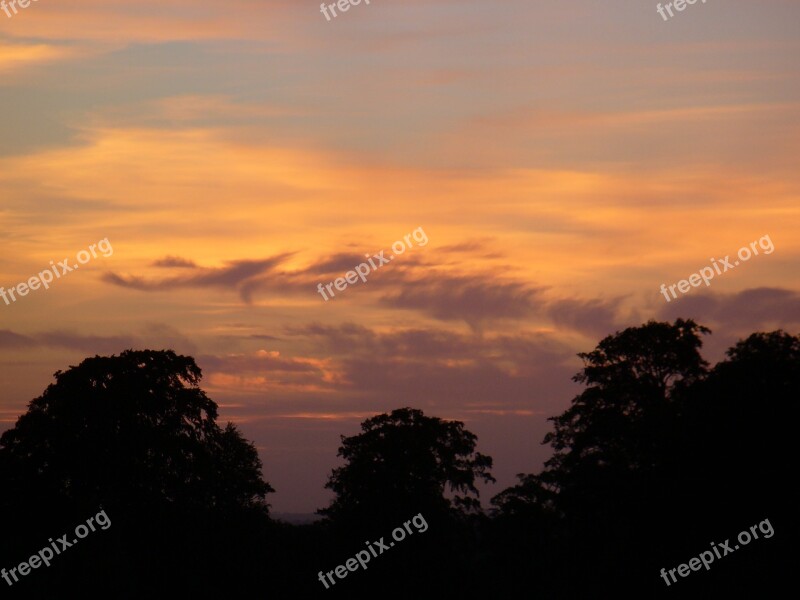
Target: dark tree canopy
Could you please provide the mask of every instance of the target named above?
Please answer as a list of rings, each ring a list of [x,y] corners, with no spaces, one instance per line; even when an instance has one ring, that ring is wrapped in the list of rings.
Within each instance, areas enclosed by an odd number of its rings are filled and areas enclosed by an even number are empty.
[[[491,499],[491,503],[496,507],[496,514],[505,517],[539,518],[551,516],[556,512],[555,503],[556,494],[551,487],[543,483],[537,475],[519,473],[517,477],[519,481],[516,485],[504,490]]]
[[[800,422],[800,338],[781,331],[755,333],[737,343],[727,351],[727,358],[716,365],[703,383],[687,394],[680,410],[684,443],[673,467],[675,473],[693,477],[691,484],[695,489],[714,490],[716,494],[736,498],[738,504],[766,510],[771,507],[774,512],[780,504],[788,510],[800,500],[800,494],[794,484],[794,474],[798,467],[797,427]],[[758,485],[743,485],[743,480],[758,479]]]
[[[799,494],[795,484],[800,397],[800,337],[778,331],[751,334],[728,350],[726,358],[710,369],[699,353],[708,328],[680,318],[673,323],[648,322],[604,338],[593,351],[580,354],[585,364],[574,379],[584,386],[544,439],[554,452],[539,474],[520,474],[518,483],[494,496],[491,518],[480,511],[479,483],[491,481],[492,458],[476,452],[477,438],[459,422],[425,416],[421,410],[403,408],[365,420],[358,434],[343,438],[338,453],[344,464],[332,472],[326,487],[336,495],[319,523],[297,526],[269,520],[265,498],[272,488],[263,480],[257,452],[232,424],[217,426],[217,405],[199,388],[201,372],[192,359],[171,352],[127,351],[118,356],[90,358],[62,373],[0,439],[0,510],[5,516],[0,566],[16,566],[50,538],[69,531],[103,508],[113,524],[13,587],[24,598],[83,597],[248,597],[266,591],[278,598],[367,597],[379,589],[384,597],[501,598],[523,595],[545,598],[784,597],[785,579],[795,566]],[[669,588],[658,574],[662,568],[673,569],[723,540],[744,544],[736,535],[769,518],[775,536],[755,540]],[[320,568],[327,572],[379,539],[389,543],[389,553],[327,591],[315,576]],[[428,527],[400,541],[392,532],[420,513]]]
[[[201,372],[191,357],[180,356],[171,351],[126,351],[117,356],[90,358],[64,372],[60,370],[42,395],[29,403],[28,412],[20,417],[15,427],[0,436],[0,460],[7,491],[24,496],[45,494],[80,506],[142,509],[147,506],[166,505],[187,509],[208,510],[239,508],[267,511],[266,494],[274,490],[262,479],[260,461],[252,444],[244,440],[234,425],[229,423],[224,429],[217,425],[217,406],[199,387]]]
[[[710,369],[699,353],[707,329],[690,320],[677,319],[674,323],[649,322],[604,338],[592,352],[579,354],[586,365],[573,379],[586,386],[564,413],[551,419],[555,425],[543,442],[551,445],[555,453],[538,475],[520,475],[520,482],[494,497],[497,532],[501,537],[497,554],[513,561],[527,551],[528,560],[552,565],[562,577],[543,571],[557,595],[625,595],[624,589],[636,590],[638,595],[659,596],[668,589],[657,573],[662,567],[679,564],[714,540],[724,540],[765,517],[786,533],[782,541],[765,543],[743,563],[731,559],[715,567],[714,578],[695,577],[691,587],[698,595],[719,594],[721,583],[745,597],[764,596],[765,589],[787,571],[788,546],[798,533],[796,507],[800,497],[793,480],[798,464],[796,437],[800,391],[800,338],[780,331],[753,334],[727,351],[727,359]],[[547,540],[546,548],[532,546],[527,540],[533,537]],[[747,575],[739,572],[747,564]]]
[[[554,431],[543,440],[554,448],[555,454],[547,463],[549,475],[545,479],[562,486],[569,473],[589,469],[602,469],[610,473],[646,469],[652,466],[675,396],[705,376],[708,366],[699,353],[702,342],[700,335],[711,331],[689,320],[678,319],[674,324],[651,321],[642,326],[629,328],[603,339],[593,352],[579,354],[586,366],[572,379],[587,386],[562,415],[550,419],[554,424]]]
[[[701,335],[710,331],[689,320],[678,319],[672,324],[652,321],[603,338],[592,352],[578,354],[584,360],[584,368],[572,378],[586,386],[563,414],[549,419],[554,423],[553,431],[545,436],[544,443],[552,445],[554,452],[539,475],[519,475],[520,482],[495,496],[492,501],[502,522],[513,520],[530,536],[556,530],[554,523],[560,519],[562,531],[570,531],[570,538],[553,538],[554,543],[563,542],[573,555],[589,561],[597,546],[619,536],[636,513],[647,508],[652,499],[648,483],[663,475],[664,457],[673,446],[678,402],[683,392],[706,375],[708,366],[699,353],[702,344]],[[595,562],[602,565],[602,556]]]
[[[492,465],[492,458],[475,452],[477,437],[464,428],[464,423],[425,416],[421,410],[403,408],[365,420],[361,425],[362,433],[351,437],[343,437],[338,455],[347,462],[344,466],[334,469],[326,486],[335,492],[336,498],[329,507],[319,512],[333,519],[346,519],[359,516],[381,517],[408,515],[410,511],[432,514],[467,514],[480,508],[476,480],[494,481],[489,471]],[[447,491],[454,493],[452,500],[445,495]]]
[[[244,590],[264,568],[257,556],[264,545],[264,531],[272,526],[265,496],[274,490],[262,479],[261,464],[254,446],[245,440],[233,424],[217,425],[217,405],[200,389],[201,372],[192,358],[169,351],[126,351],[117,356],[89,358],[55,376],[55,380],[0,439],[0,510],[17,518],[4,526],[4,539],[10,547],[0,546],[0,564],[16,564],[51,536],[70,530],[102,508],[111,520],[109,531],[98,532],[47,568],[15,585],[26,598],[75,597],[245,597]],[[75,570],[73,561],[92,566]]]

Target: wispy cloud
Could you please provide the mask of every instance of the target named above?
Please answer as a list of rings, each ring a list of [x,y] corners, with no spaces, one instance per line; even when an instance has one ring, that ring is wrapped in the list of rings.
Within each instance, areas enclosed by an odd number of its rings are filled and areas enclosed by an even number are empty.
[[[114,285],[142,291],[162,291],[183,288],[219,288],[239,291],[243,300],[250,301],[250,293],[247,284],[256,278],[272,271],[289,257],[290,252],[266,259],[230,261],[224,266],[216,268],[200,268],[192,262],[181,259],[169,258],[158,261],[155,266],[163,267],[168,266],[172,267],[176,266],[193,271],[187,274],[159,279],[148,279],[138,276],[128,276],[111,273],[103,274],[103,280]]]

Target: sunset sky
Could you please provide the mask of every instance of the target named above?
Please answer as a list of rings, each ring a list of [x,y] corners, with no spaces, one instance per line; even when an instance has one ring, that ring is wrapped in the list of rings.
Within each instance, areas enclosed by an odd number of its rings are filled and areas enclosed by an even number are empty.
[[[114,251],[0,308],[0,430],[6,430],[60,371],[88,356],[118,353],[127,348],[171,349],[193,356],[204,372],[203,387],[260,451],[274,511],[308,513],[327,504],[326,477],[335,465],[340,434],[353,435],[364,418],[406,405],[430,415],[461,420],[479,437],[478,449],[494,458],[497,484],[484,489],[483,501],[514,482],[514,473],[537,471],[551,451],[540,444],[551,416],[563,411],[580,388],[570,379],[583,365],[575,353],[591,350],[604,335],[652,319],[694,318],[712,329],[704,355],[715,362],[735,340],[755,330],[800,330],[800,3],[795,0],[711,0],[695,3],[665,23],[651,0],[561,1],[371,0],[327,22],[316,1],[294,0],[77,0],[38,0],[9,19],[0,11],[0,281],[6,290],[107,237]],[[659,290],[768,234],[775,252],[759,255],[668,303]],[[326,302],[316,290],[420,227],[428,239]]]

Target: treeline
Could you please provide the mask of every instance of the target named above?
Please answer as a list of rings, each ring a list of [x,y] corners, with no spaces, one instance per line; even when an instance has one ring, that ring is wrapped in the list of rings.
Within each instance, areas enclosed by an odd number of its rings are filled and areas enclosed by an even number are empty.
[[[522,594],[544,598],[707,597],[728,593],[735,597],[779,597],[798,558],[793,542],[797,535],[797,404],[800,397],[800,338],[783,332],[755,333],[728,350],[726,359],[712,367],[701,356],[702,337],[711,331],[689,320],[651,322],[605,337],[592,352],[580,354],[585,366],[574,378],[585,387],[564,413],[552,418],[552,430],[543,441],[553,452],[541,473],[519,475],[518,483],[481,505],[476,483],[492,480],[492,458],[478,452],[478,438],[459,422],[443,420],[406,407],[365,420],[358,435],[343,437],[339,453],[344,465],[331,473],[327,486],[336,495],[318,523],[297,527],[270,519],[267,484],[255,447],[232,425],[217,425],[217,406],[200,388],[201,373],[193,359],[167,351],[127,351],[118,356],[89,358],[57,376],[0,441],[0,507],[4,518],[0,567],[13,568],[102,509],[112,523],[12,584],[0,583],[9,597],[41,598],[248,597],[254,594],[277,598],[491,598]],[[775,536],[760,538],[692,574],[667,583],[662,575],[730,538],[768,518]],[[341,577],[324,575],[371,546],[370,563]],[[390,546],[392,531],[421,514],[428,527]],[[374,543],[383,537],[388,549],[379,554]]]

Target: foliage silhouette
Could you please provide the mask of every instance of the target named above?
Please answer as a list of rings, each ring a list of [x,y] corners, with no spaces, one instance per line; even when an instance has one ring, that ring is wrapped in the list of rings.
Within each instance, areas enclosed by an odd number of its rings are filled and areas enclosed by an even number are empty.
[[[493,459],[476,451],[477,437],[460,422],[426,416],[420,409],[402,408],[364,420],[360,433],[350,437],[343,436],[338,455],[347,462],[333,471],[326,486],[337,494],[330,506],[317,512],[327,517],[322,525],[328,536],[338,540],[339,550],[329,558],[333,565],[341,563],[350,548],[353,553],[364,548],[364,539],[376,540],[383,536],[391,542],[390,533],[416,515],[421,515],[429,525],[428,530],[395,545],[387,557],[379,556],[370,568],[347,582],[347,587],[335,591],[347,597],[369,597],[378,588],[382,596],[394,598],[447,596],[466,583],[465,577],[478,554],[477,530],[486,518],[481,512],[477,482],[495,481],[490,472]]]
[[[217,425],[217,406],[199,387],[201,372],[191,357],[179,356],[171,351],[126,351],[117,356],[90,358],[64,372],[59,371],[43,394],[29,403],[28,411],[0,439],[0,505],[5,513],[21,517],[12,538],[43,541],[104,508],[113,522],[108,534],[81,545],[73,556],[109,545],[126,558],[127,567],[109,557],[95,557],[101,565],[108,559],[108,576],[122,572],[132,579],[136,571],[149,573],[143,581],[158,587],[196,569],[191,564],[200,557],[216,556],[224,564],[224,548],[208,549],[228,538],[228,529],[255,529],[269,521],[266,495],[274,490],[263,480],[257,451],[230,422],[224,429]],[[25,584],[44,590],[56,580],[65,586],[65,570],[57,566]]]
[[[251,508],[267,510],[266,494],[274,490],[261,478],[261,465],[254,447],[244,440],[231,422],[223,429],[216,424],[217,406],[198,386],[202,373],[192,359],[167,351],[125,351],[119,356],[90,358],[67,371],[55,373],[56,382],[29,404],[28,412],[19,419],[15,427],[0,436],[0,451],[14,474],[35,473],[33,487],[90,509],[104,503],[114,508],[167,503],[188,509]]]
[[[670,591],[658,574],[662,567],[675,567],[707,548],[710,540],[723,540],[765,517],[781,524],[788,541],[797,530],[796,505],[798,496],[788,464],[797,465],[796,444],[791,440],[798,423],[797,399],[800,394],[800,339],[781,332],[754,334],[728,351],[728,358],[710,370],[698,352],[707,329],[689,320],[678,319],[672,324],[651,321],[604,338],[593,352],[580,354],[586,365],[573,379],[587,386],[564,413],[551,419],[555,427],[544,439],[555,451],[539,475],[520,475],[520,483],[492,498],[496,513],[494,525],[504,543],[514,543],[510,531],[518,535],[541,535],[550,541],[546,557],[541,549],[527,549],[528,560],[538,560],[551,567],[540,590],[558,596],[636,592],[659,597]],[[727,591],[761,593],[779,582],[792,552],[781,540],[771,541],[759,550],[751,549],[750,570],[741,571],[746,559],[741,554],[716,566],[712,575],[693,578],[691,593]]]
[[[673,323],[649,322],[605,337],[592,352],[581,353],[585,366],[573,379],[585,386],[563,413],[552,418],[553,428],[544,440],[554,451],[539,474],[520,474],[518,483],[493,497],[490,517],[480,509],[478,483],[492,481],[492,458],[476,452],[477,438],[460,423],[427,416],[419,409],[403,408],[365,420],[358,435],[343,437],[339,453],[345,464],[332,472],[326,486],[336,494],[321,522],[301,527],[270,521],[266,496],[273,490],[263,479],[257,453],[233,425],[217,426],[217,406],[199,388],[201,372],[192,359],[169,352],[126,352],[118,357],[94,357],[56,376],[56,380],[0,440],[0,509],[8,516],[0,551],[0,565],[14,565],[37,550],[48,537],[59,535],[104,507],[113,524],[11,591],[29,599],[100,595],[111,598],[248,596],[266,591],[276,598],[446,597],[477,598],[534,595],[545,598],[643,597],[779,597],[796,560],[798,490],[796,484],[800,386],[800,338],[781,331],[755,333],[735,344],[712,369],[699,353],[708,328],[680,318]],[[680,564],[767,517],[775,528],[774,538],[760,540],[668,589],[658,573]],[[419,512],[430,530],[412,536],[329,590],[316,578],[365,548],[364,541],[382,538]]]
[[[464,423],[425,416],[420,409],[403,408],[365,420],[361,425],[362,433],[349,437],[342,436],[342,444],[337,454],[348,463],[333,470],[326,487],[333,490],[337,496],[330,506],[318,512],[334,520],[346,521],[366,519],[387,522],[408,516],[408,511],[423,512],[431,516],[449,513],[462,516],[480,511],[479,492],[475,485],[477,480],[494,481],[489,471],[492,466],[492,458],[475,452],[477,437],[464,428]],[[452,500],[444,494],[448,490],[455,493]]]

